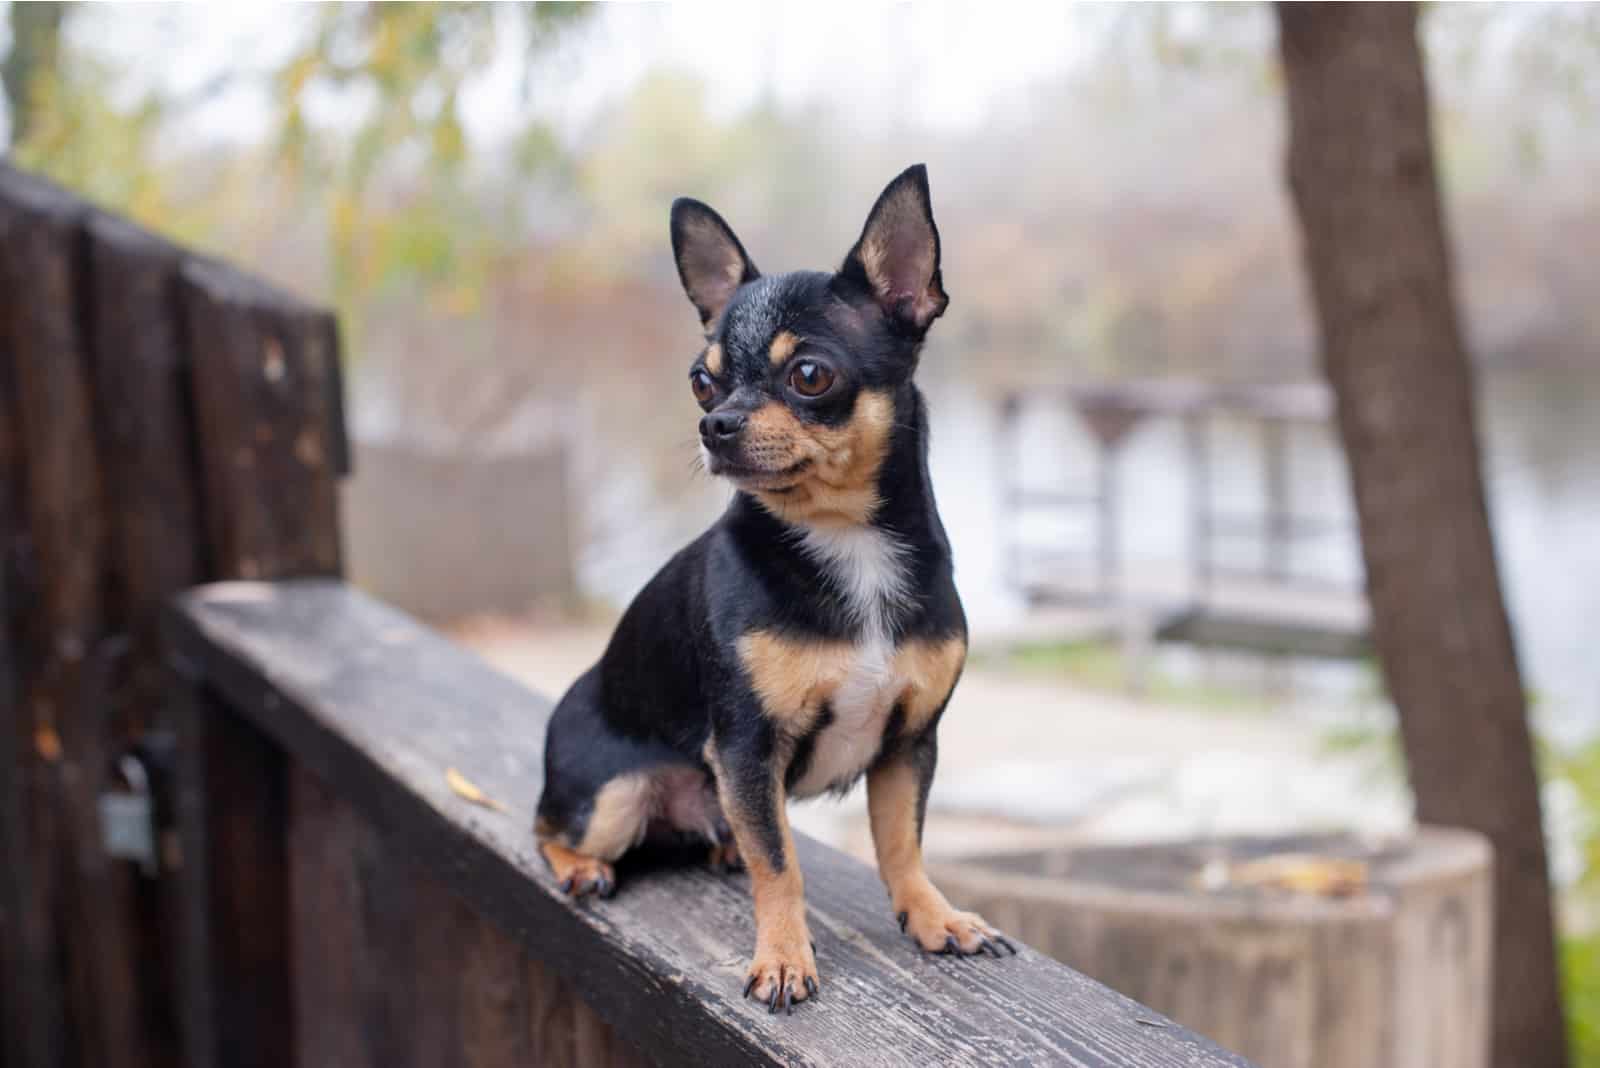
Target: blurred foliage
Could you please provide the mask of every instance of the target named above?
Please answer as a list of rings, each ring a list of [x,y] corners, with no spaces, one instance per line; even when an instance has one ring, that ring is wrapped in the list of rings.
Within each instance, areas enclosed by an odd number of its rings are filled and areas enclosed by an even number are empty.
[[[462,119],[462,100],[483,78],[506,40],[520,40],[524,103],[534,66],[559,37],[593,11],[584,4],[394,3],[321,4],[307,10],[308,30],[288,57],[267,74],[275,125],[269,145],[205,164],[163,151],[162,136],[226,83],[253,76],[242,69],[184,99],[139,85],[92,47],[75,43],[69,29],[84,9],[74,4],[11,4],[12,44],[3,69],[16,161],[171,236],[209,249],[229,248],[249,204],[271,203],[282,218],[321,217],[330,277],[315,295],[331,300],[342,313],[350,351],[358,353],[368,305],[400,290],[417,295],[434,314],[460,317],[480,310],[487,274],[521,235],[515,196],[486,197],[474,184],[472,149]],[[510,161],[521,178],[560,163],[560,147],[548,130],[534,121],[520,135]]]
[[[820,133],[826,124],[821,115],[785,112],[768,100],[726,121],[712,117],[703,83],[679,70],[652,71],[600,123],[603,133],[583,158],[577,177],[589,212],[604,223],[588,248],[595,269],[636,270],[639,257],[666,255],[664,206],[687,191],[715,205],[736,229],[758,263],[782,269],[794,232],[783,224],[794,218],[826,219],[831,203],[829,183],[817,180],[816,160],[828,158]],[[841,244],[836,253],[841,259],[848,246]]]
[[[29,129],[30,121],[38,106],[34,101],[36,87],[49,81],[59,66],[61,29],[69,4],[50,0],[13,6],[9,23],[10,46],[0,67],[0,88],[9,104],[11,138],[15,141],[25,140]]]
[[[1560,950],[1570,1047],[1571,1068],[1600,1068],[1600,933],[1567,936],[1561,940]]]
[[[520,234],[510,198],[489,205],[471,188],[468,171],[470,147],[462,116],[462,98],[487,71],[505,39],[521,35],[524,101],[533,65],[565,29],[587,16],[591,9],[584,4],[376,3],[318,5],[312,34],[274,72],[277,159],[307,195],[322,201],[330,244],[333,299],[345,317],[347,333],[361,335],[366,298],[409,285],[419,288],[434,313],[463,317],[480,311],[486,279],[496,260]],[[558,154],[556,140],[536,123],[523,132],[513,161],[524,175],[551,164]],[[350,128],[322,133],[309,116],[320,101],[325,107],[353,106],[359,116]]]

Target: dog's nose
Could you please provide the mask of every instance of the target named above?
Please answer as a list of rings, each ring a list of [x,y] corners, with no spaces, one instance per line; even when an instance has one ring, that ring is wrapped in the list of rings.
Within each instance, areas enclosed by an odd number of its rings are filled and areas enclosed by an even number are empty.
[[[737,412],[717,411],[705,415],[698,424],[702,439],[708,446],[726,442],[736,437],[746,424],[746,414]]]

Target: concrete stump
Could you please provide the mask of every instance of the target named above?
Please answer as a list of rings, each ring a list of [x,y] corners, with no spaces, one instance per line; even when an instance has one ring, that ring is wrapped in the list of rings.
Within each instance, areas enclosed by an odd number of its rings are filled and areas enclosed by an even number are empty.
[[[1268,1068],[1489,1068],[1491,933],[1491,849],[1478,834],[1424,827],[1408,837],[1377,842],[1344,835],[1235,839],[1125,847],[1087,846],[945,860],[935,866],[935,880],[959,906],[974,908],[1002,929]]]

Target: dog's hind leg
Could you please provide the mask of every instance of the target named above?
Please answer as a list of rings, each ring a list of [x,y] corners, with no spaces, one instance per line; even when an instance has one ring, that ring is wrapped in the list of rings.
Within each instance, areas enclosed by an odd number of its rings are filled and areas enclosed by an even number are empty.
[[[562,890],[576,898],[592,893],[608,898],[616,886],[613,863],[644,837],[654,806],[654,784],[649,772],[630,772],[616,776],[605,783],[581,809],[578,817],[563,828],[543,812],[536,826],[540,852],[550,866]]]

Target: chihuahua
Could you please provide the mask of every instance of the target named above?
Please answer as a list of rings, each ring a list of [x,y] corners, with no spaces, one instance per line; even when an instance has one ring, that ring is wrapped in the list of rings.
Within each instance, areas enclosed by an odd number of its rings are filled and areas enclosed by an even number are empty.
[[[954,909],[925,873],[920,838],[937,755],[936,728],[963,667],[967,645],[965,616],[953,582],[951,554],[929,481],[927,408],[913,378],[926,332],[947,306],[926,171],[918,164],[885,188],[839,271],[762,275],[724,219],[703,203],[681,198],[671,206],[671,242],[682,285],[699,315],[707,342],[689,370],[705,467],[737,488],[722,518],[660,570],[626,610],[601,660],[570,687],[550,719],[536,832],[540,849],[566,894],[609,896],[615,888],[614,861],[647,838],[692,836],[706,841],[717,869],[749,868],[758,942],[744,989],[774,1012],[817,996],[820,984],[786,801],[847,792],[864,775],[878,866],[902,930],[926,952],[969,955],[1015,948],[980,916]]]

